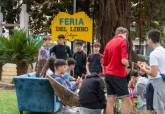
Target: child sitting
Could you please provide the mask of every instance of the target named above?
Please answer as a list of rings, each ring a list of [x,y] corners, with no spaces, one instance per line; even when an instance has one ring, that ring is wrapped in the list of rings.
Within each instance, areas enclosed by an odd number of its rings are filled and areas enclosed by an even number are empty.
[[[136,82],[136,77],[138,77],[138,71],[137,70],[133,70],[131,74],[131,80],[129,82],[128,86],[130,93],[130,98],[133,104],[134,100],[134,99],[136,96],[135,91],[134,93]]]
[[[55,63],[55,73],[52,77],[61,84],[69,90],[74,92],[75,90],[76,92],[76,88],[77,89],[80,82],[80,78],[78,78],[75,84],[71,84],[71,82],[64,78],[64,75],[66,71],[66,64],[65,60],[61,59],[57,59]]]
[[[49,58],[46,63],[42,69],[42,73],[41,71],[40,76],[44,77],[47,75],[45,74],[53,75],[55,72],[54,65],[55,61],[55,57],[49,57]]]
[[[144,72],[140,69],[139,71],[139,75],[136,80],[137,80],[137,82],[135,88],[135,92],[138,97],[139,103],[140,103],[139,106],[139,111],[145,113],[146,113],[146,89],[149,79],[147,77],[146,73]]]
[[[40,75],[45,64],[46,64],[47,60],[44,58],[41,59],[37,62],[35,70],[36,72],[37,77],[38,77],[42,76]]]
[[[86,79],[84,79],[80,89],[79,95],[80,101],[79,99],[80,103],[80,114],[102,114],[102,108],[103,110],[106,106],[106,100],[104,91],[105,85],[104,87],[104,82],[98,74],[94,73],[95,74],[92,74],[86,77]]]
[[[69,58],[67,61],[67,65],[68,65],[67,69],[64,75],[64,79],[65,78],[69,81],[76,81],[76,79],[74,77],[74,73],[75,63],[76,63],[74,59],[73,58]]]

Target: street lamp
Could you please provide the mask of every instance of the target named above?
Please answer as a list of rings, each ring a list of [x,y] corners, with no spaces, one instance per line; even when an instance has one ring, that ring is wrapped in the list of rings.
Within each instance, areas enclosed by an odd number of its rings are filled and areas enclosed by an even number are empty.
[[[76,12],[76,2],[78,1],[74,0],[73,1],[73,14],[77,13]],[[72,41],[71,44],[71,50],[73,54],[74,52],[74,41]]]
[[[73,0],[73,14],[76,13],[76,4],[77,0]]]

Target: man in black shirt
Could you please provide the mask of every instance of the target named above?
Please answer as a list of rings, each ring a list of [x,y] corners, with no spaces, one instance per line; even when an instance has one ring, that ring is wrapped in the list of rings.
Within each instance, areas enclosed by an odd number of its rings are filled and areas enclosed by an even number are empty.
[[[76,61],[75,70],[74,69],[75,77],[76,79],[79,75],[81,77],[85,75],[86,73],[86,63],[87,57],[85,56],[87,56],[85,52],[83,50],[83,42],[79,41],[78,40],[76,44],[77,52],[73,55],[75,56],[73,56]]]
[[[98,51],[100,51],[100,45],[101,47],[100,43],[96,43],[98,42],[94,43],[94,53],[89,55],[88,57],[87,64],[87,72],[88,74],[93,73],[97,73],[98,74],[102,73],[102,66],[101,62],[102,54]]]
[[[59,35],[58,38],[58,44],[54,46],[54,47],[50,49],[50,54],[54,53],[57,59],[61,59],[68,60],[66,59],[72,56],[71,51],[69,46],[65,45],[65,36],[63,35]]]

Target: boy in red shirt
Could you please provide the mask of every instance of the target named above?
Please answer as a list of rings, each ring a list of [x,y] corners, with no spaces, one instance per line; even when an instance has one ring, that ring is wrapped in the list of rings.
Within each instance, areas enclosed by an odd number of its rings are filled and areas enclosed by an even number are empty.
[[[107,101],[107,105],[106,114],[113,114],[114,112],[114,107],[113,107],[115,103],[116,97],[118,97],[122,98],[122,106],[121,113],[124,114],[130,114],[130,102],[128,89],[128,85],[126,75],[126,70],[129,63],[128,62],[127,44],[126,40],[128,32],[128,31],[126,28],[120,27],[116,29],[116,34],[112,40],[108,42],[104,51],[103,57],[102,59],[102,63],[104,67],[104,74],[106,74],[106,78],[105,80],[107,84],[107,95],[108,93]]]

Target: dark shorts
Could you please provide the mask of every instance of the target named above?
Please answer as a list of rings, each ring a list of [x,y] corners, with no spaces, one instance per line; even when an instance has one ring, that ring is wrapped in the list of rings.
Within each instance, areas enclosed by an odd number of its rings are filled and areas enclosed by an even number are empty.
[[[146,91],[146,98],[147,110],[151,111],[155,110],[153,108],[153,99],[154,93],[154,89],[151,83],[150,82],[147,86]]]
[[[107,94],[110,96],[124,97],[129,96],[128,85],[126,76],[125,78],[121,78],[116,76],[110,75],[106,75],[105,81],[107,86]]]

